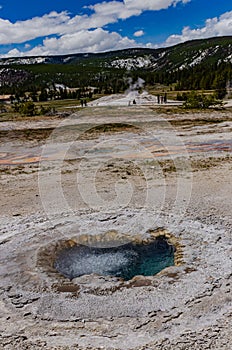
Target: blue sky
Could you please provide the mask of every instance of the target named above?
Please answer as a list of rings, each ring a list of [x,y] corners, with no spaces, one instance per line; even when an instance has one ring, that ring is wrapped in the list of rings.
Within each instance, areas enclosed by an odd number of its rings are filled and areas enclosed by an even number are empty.
[[[38,1],[28,0],[0,0],[0,56],[4,57],[15,56],[67,54],[82,52],[98,52],[133,47],[149,47],[154,48],[168,46],[189,40],[224,35],[232,35],[232,6],[230,0],[115,0],[111,1],[93,0],[60,0],[52,1],[42,0]]]

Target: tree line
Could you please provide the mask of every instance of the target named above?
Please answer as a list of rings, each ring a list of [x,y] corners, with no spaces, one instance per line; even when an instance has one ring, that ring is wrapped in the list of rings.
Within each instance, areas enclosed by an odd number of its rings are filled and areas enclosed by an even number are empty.
[[[65,98],[79,99],[92,96],[86,96],[89,94],[88,87],[91,86],[95,88],[94,93],[101,94],[107,94],[124,92],[129,87],[128,76],[130,76],[135,82],[139,77],[145,80],[145,84],[152,86],[159,84],[169,86],[177,91],[196,90],[216,90],[219,98],[223,98],[226,93],[226,86],[232,82],[232,62],[220,62],[222,63],[201,64],[191,67],[180,68],[173,70],[169,70],[164,68],[157,70],[151,68],[130,70],[110,68],[106,69],[102,68],[82,67],[82,71],[78,66],[61,65],[55,70],[52,64],[45,67],[26,67],[27,70],[31,69],[30,74],[27,79],[23,80],[12,85],[2,82],[0,89],[0,94],[10,94],[21,97],[28,91],[31,95],[32,100],[45,101],[51,99],[67,99]],[[70,88],[57,89],[53,88],[55,84],[61,84]]]

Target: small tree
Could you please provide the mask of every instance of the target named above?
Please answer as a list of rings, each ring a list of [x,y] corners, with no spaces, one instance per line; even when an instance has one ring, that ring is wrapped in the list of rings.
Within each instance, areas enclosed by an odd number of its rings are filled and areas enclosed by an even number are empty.
[[[223,104],[222,100],[217,99],[214,95],[209,95],[207,96],[203,94],[199,94],[194,91],[193,91],[186,95],[186,99],[184,103],[183,104],[183,108],[190,109],[207,109],[211,107],[221,107],[224,105]]]
[[[48,99],[48,94],[46,89],[42,89],[39,96],[39,101],[41,102],[49,100]]]
[[[226,92],[226,88],[220,88],[222,89],[217,89],[215,93],[215,97],[218,99],[222,99],[226,96],[227,90]]]
[[[12,109],[13,111],[21,114],[27,116],[32,116],[37,114],[37,110],[35,104],[31,101],[26,101],[28,102],[15,103],[13,104]]]
[[[37,102],[38,101],[38,97],[36,92],[34,91],[29,94],[29,98],[34,102]]]
[[[28,101],[22,104],[21,105],[19,109],[19,112],[24,115],[27,116],[31,116],[36,115],[37,111],[36,110],[35,104],[32,101]]]
[[[49,107],[45,107],[41,105],[40,108],[39,114],[42,115],[51,114],[52,113],[52,109]]]
[[[12,107],[13,111],[18,113],[20,110],[20,104],[18,103],[14,103]]]

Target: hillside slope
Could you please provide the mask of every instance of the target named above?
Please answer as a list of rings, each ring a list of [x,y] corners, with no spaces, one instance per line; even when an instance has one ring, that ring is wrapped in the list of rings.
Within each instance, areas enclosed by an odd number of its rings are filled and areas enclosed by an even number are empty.
[[[167,48],[153,49],[135,48],[117,51],[113,51],[102,53],[88,53],[59,56],[11,58],[0,59],[0,82],[1,90],[7,91],[11,87],[29,87],[32,83],[40,88],[49,84],[60,83],[70,87],[81,87],[91,85],[97,86],[102,85],[107,90],[110,79],[112,85],[116,80],[119,87],[115,92],[125,88],[126,84],[121,81],[126,75],[136,79],[136,75],[141,76],[148,84],[159,83],[170,84],[179,83],[179,89],[192,88],[219,88],[223,87],[231,80],[232,50],[232,36],[190,41]],[[194,74],[197,83],[191,84],[191,76]],[[14,71],[16,76],[22,76],[23,78],[20,82],[14,78]],[[206,82],[201,84],[199,79],[205,76]],[[185,80],[187,86],[181,86]],[[219,85],[217,80],[222,80]]]

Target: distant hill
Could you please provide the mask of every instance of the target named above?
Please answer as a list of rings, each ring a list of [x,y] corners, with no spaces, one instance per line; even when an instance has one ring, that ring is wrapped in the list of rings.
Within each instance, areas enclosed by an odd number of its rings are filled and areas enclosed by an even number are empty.
[[[167,85],[176,83],[179,89],[198,89],[223,88],[232,81],[232,75],[231,71],[232,61],[232,36],[228,36],[190,41],[170,47],[155,49],[134,48],[122,50],[99,53],[85,53],[57,56],[47,56],[15,58],[5,58],[0,59],[0,89],[2,93],[10,93],[19,88],[25,90],[36,86],[38,89],[54,84],[63,84],[70,87],[82,87],[90,85],[111,92],[118,92],[126,87],[127,83],[125,77],[131,77],[135,79],[139,76],[143,78],[148,84],[162,83]]]

